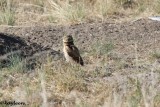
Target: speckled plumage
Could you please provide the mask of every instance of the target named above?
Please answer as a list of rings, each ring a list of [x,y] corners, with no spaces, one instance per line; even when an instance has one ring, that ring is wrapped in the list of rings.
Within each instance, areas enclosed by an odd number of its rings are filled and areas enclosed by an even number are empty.
[[[64,55],[66,59],[67,62],[71,62],[71,63],[75,62],[83,66],[84,65],[82,57],[80,55],[78,48],[74,45],[72,36],[70,35],[66,36],[64,36],[63,39],[63,49]]]

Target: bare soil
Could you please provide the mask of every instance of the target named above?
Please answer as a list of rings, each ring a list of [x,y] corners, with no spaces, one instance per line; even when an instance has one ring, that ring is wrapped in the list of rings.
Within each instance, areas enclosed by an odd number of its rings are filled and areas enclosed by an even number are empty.
[[[25,57],[30,57],[37,53],[44,51],[52,51],[52,55],[54,53],[61,54],[62,52],[62,37],[66,34],[71,34],[75,40],[75,45],[77,45],[83,55],[81,56],[83,56],[87,53],[91,53],[93,45],[97,42],[99,42],[103,44],[106,43],[111,43],[114,45],[114,49],[112,52],[116,55],[114,56],[109,56],[111,61],[114,57],[122,59],[131,64],[135,62],[131,62],[136,59],[135,53],[137,53],[137,57],[139,60],[142,59],[150,58],[151,54],[156,51],[160,51],[160,22],[147,19],[141,19],[130,22],[121,23],[107,22],[85,23],[81,24],[66,26],[50,26],[52,25],[44,26],[21,27],[1,27],[0,30],[0,55],[3,56],[8,53],[11,52],[20,50],[21,51],[21,55]],[[86,62],[84,63],[87,63],[87,59]]]

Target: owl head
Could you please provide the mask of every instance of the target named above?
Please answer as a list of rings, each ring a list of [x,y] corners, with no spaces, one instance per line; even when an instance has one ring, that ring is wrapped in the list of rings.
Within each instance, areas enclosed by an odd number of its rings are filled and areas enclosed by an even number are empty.
[[[74,38],[70,35],[67,35],[63,37],[63,42],[66,43],[70,43],[74,42],[73,39]]]

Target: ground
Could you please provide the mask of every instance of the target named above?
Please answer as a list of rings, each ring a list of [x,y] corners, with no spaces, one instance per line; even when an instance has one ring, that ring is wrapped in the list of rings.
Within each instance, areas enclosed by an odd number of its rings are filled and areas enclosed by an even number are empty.
[[[106,106],[113,105],[110,107],[117,107],[114,105],[128,105],[124,101],[123,97],[128,94],[132,96],[134,100],[130,101],[137,101],[138,106],[142,106],[151,105],[147,107],[153,106],[152,101],[157,103],[154,103],[155,107],[159,107],[157,106],[160,105],[159,99],[155,101],[155,96],[159,95],[159,79],[160,63],[160,22],[150,20],[146,18],[142,19],[135,20],[127,22],[117,23],[109,21],[107,22],[95,22],[72,25],[60,26],[62,25],[52,26],[52,25],[24,27],[1,27],[0,30],[1,64],[6,63],[7,58],[6,54],[11,52],[20,51],[20,55],[24,58],[30,58],[40,56],[42,59],[41,55],[49,51],[50,55],[54,58],[57,54],[58,58],[54,63],[62,63],[56,67],[65,67],[66,62],[63,57],[62,46],[62,38],[64,35],[71,34],[75,40],[75,44],[79,49],[85,65],[82,70],[86,71],[84,75],[86,76],[84,81],[90,85],[87,85],[87,94],[83,99],[81,95],[86,89],[81,90],[74,86],[69,90],[70,94],[69,98],[63,95],[56,96],[54,101],[61,105],[67,105],[71,104],[73,106],[76,102],[68,100],[76,94],[76,98],[83,100],[90,96],[88,102],[92,99],[96,105],[101,105]],[[105,89],[109,83],[112,87],[111,96],[108,93],[103,100],[100,96],[106,93],[103,93],[96,91],[101,89],[101,84],[94,86],[95,84],[91,82],[96,80],[101,81],[105,84],[107,84],[106,87],[102,87],[103,92],[105,92],[103,88]],[[134,88],[135,83],[138,86],[135,79],[138,79],[141,86],[141,94],[136,95],[139,88]],[[105,72],[105,74],[97,74],[94,76],[90,76],[92,71],[96,73],[97,72]],[[54,98],[52,99],[53,95],[48,95],[51,96],[48,100],[49,104],[52,105],[51,103]],[[145,91],[146,87],[151,87],[149,86],[153,86],[151,90]],[[134,85],[129,85],[125,82],[132,82],[134,81]],[[6,98],[2,93],[1,99]],[[135,97],[138,96],[144,100],[141,100]],[[20,78],[13,75],[11,75],[15,78]],[[19,87],[18,85],[12,87],[12,88]],[[114,102],[109,102],[112,98]],[[94,96],[100,99],[94,99]],[[120,98],[121,100],[116,100],[116,98]],[[74,92],[76,90],[81,92]],[[67,102],[74,102],[72,104]],[[47,86],[50,87],[51,83]],[[108,87],[107,90],[111,90]],[[45,89],[50,92],[52,91]],[[67,65],[68,67],[72,65]],[[4,91],[6,89],[1,89]],[[148,92],[150,94],[145,94]],[[61,96],[63,98],[58,98]],[[141,96],[146,96],[145,98]],[[99,95],[96,94],[99,92]],[[95,87],[99,87],[96,89]],[[134,93],[130,93],[133,91]],[[156,92],[156,94],[152,92]],[[1,86],[5,87],[4,85]]]
[[[1,32],[5,34],[1,34],[1,46],[3,46],[1,54],[7,53],[3,51],[10,47],[10,50],[21,50],[25,49],[24,53],[28,53],[30,56],[35,53],[40,51],[49,50],[53,50],[62,53],[62,37],[67,34],[71,34],[75,40],[75,44],[77,45],[80,50],[82,54],[86,54],[92,51],[92,49],[97,42],[97,45],[105,45],[105,43],[108,43],[113,44],[115,54],[119,54],[120,56],[119,57],[126,60],[133,59],[135,58],[134,53],[135,55],[135,44],[137,45],[137,49],[138,59],[144,59],[148,57],[154,52],[159,50],[160,43],[159,42],[160,38],[159,37],[159,32],[160,26],[159,22],[155,21],[152,21],[148,19],[141,19],[130,22],[120,23],[107,22],[101,23],[86,23],[68,26],[45,26],[23,27],[10,27],[12,28],[5,27],[1,28]],[[16,41],[12,40],[14,39],[18,40]],[[6,41],[7,42],[2,42],[2,41]]]

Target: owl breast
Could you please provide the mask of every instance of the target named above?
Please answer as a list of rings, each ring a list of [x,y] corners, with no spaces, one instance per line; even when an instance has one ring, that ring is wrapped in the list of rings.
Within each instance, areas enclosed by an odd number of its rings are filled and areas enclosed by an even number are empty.
[[[71,60],[70,57],[67,52],[64,46],[63,50],[66,61],[69,62]]]

